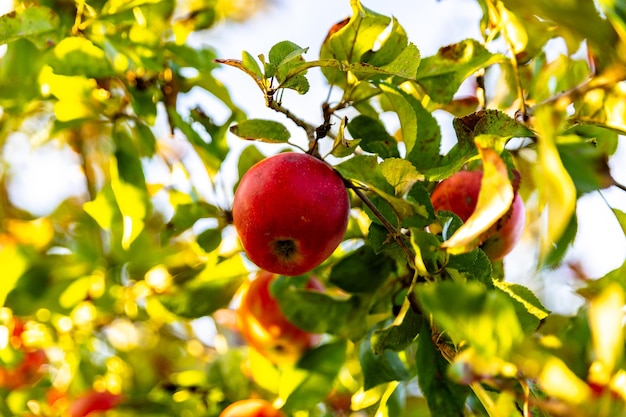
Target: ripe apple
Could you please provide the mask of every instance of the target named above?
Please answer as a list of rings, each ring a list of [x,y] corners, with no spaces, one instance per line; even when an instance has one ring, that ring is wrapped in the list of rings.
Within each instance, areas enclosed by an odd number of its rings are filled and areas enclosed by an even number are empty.
[[[121,394],[115,394],[108,391],[100,391],[90,390],[73,400],[69,406],[69,417],[85,417],[96,412],[103,412],[115,408],[123,399]]]
[[[326,163],[308,154],[288,152],[272,156],[257,163],[243,176],[235,193],[232,212],[233,220],[243,247],[251,261],[262,269],[282,275],[298,275],[306,273],[327,259],[338,246],[346,231],[350,207],[349,197],[341,177]]]
[[[222,411],[219,417],[285,417],[284,413],[274,408],[272,404],[265,400],[261,399],[246,399],[237,401],[231,404]]]
[[[475,210],[481,185],[482,171],[459,171],[438,184],[431,195],[431,202],[435,211],[445,210],[453,212],[465,222]],[[517,191],[515,191],[513,201],[509,212],[499,219],[495,226],[488,232],[480,246],[491,260],[500,260],[513,249],[520,239],[525,225],[525,210],[523,202]],[[516,178],[513,189],[517,189],[516,183],[520,180]]]
[[[295,363],[305,351],[315,345],[319,340],[320,336],[306,332],[289,322],[281,310],[278,301],[270,294],[270,284],[277,276],[267,271],[260,271],[253,280],[249,282],[243,292],[237,312],[238,326],[249,346],[253,348],[276,364]],[[315,279],[310,279],[308,287],[312,289],[321,289],[321,283]]]

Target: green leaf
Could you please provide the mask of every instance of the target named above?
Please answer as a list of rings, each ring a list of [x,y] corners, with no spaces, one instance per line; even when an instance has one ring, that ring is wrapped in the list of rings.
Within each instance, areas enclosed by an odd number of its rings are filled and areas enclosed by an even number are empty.
[[[363,183],[364,184],[371,185],[384,192],[389,193],[393,193],[393,187],[387,182],[382,174],[377,158],[375,156],[367,155],[355,155],[355,156],[339,164],[335,167],[340,173],[345,178]]]
[[[614,183],[608,163],[608,155],[605,154],[592,143],[588,142],[577,136],[568,136],[566,141],[561,139],[557,145],[557,148],[563,164],[573,181],[579,196],[583,194],[607,188]]]
[[[189,318],[197,318],[209,315],[219,309],[227,306],[236,292],[242,284],[248,274],[241,256],[237,255],[220,262],[209,262],[201,273],[183,286],[163,295],[158,296],[159,301],[169,310],[180,317]]]
[[[313,333],[327,333],[344,336],[354,340],[363,336],[367,329],[366,324],[361,319],[362,315],[367,313],[368,306],[364,298],[353,296],[346,299],[335,298],[325,293],[296,288],[289,283],[294,279],[280,276],[272,285],[272,293],[279,302],[281,310],[290,321],[303,330]],[[321,310],[325,313],[320,314]]]
[[[345,291],[351,293],[371,293],[377,290],[389,277],[394,267],[395,263],[392,259],[385,256],[376,254],[374,250],[369,246],[362,246],[337,262],[333,267],[330,274],[330,282]]]
[[[417,99],[395,86],[384,84],[379,84],[385,99],[389,104],[390,108],[397,113],[401,127],[402,139],[406,146],[406,158],[420,171],[437,166],[440,160],[441,132],[438,123],[431,113],[427,111]]]
[[[527,288],[521,285],[502,281],[495,281],[494,284],[497,289],[501,291],[514,300],[513,305],[516,311],[521,327],[525,334],[529,335],[534,333],[542,320],[546,318],[550,312],[544,307],[539,299]]]
[[[302,60],[301,55],[307,52],[307,48],[303,48],[290,41],[281,41],[271,47],[268,57],[269,59],[269,64],[272,64],[276,68],[295,60]],[[274,76],[274,74],[266,72],[266,77]]]
[[[474,282],[460,284],[449,281],[443,281],[417,286],[416,292],[424,310],[430,314],[440,330],[448,335],[456,345],[463,343],[467,343],[471,346],[481,355],[487,358],[496,357],[506,359],[514,347],[518,346],[523,341],[523,333],[511,298],[498,291],[488,290],[481,284]]]
[[[265,78],[258,63],[256,59],[247,51],[243,51],[242,54],[242,60],[241,60],[243,67],[247,69],[249,73],[255,76],[259,80]]]
[[[372,335],[371,344],[373,351],[376,355],[380,355],[384,351],[389,349],[398,352],[405,350],[413,341],[422,327],[424,322],[424,317],[416,313],[410,306],[407,299],[405,304],[409,304],[408,308],[403,308],[400,313],[391,324],[381,329],[376,329]]]
[[[307,410],[314,409],[316,405],[323,401],[332,389],[334,381],[343,365],[346,359],[346,353],[347,345],[345,341],[336,341],[321,345],[304,353],[298,362],[295,368],[286,369],[281,379],[279,390],[280,396],[285,400],[282,410]]]
[[[419,49],[413,44],[409,43],[395,59],[390,63],[380,68],[384,72],[409,80],[415,80],[418,69],[421,61],[421,57]]]
[[[104,51],[86,38],[74,36],[65,38],[54,47],[49,56],[48,63],[53,69],[56,74],[73,76],[74,75],[81,75],[96,78],[102,78],[116,74]]]
[[[119,124],[115,126],[112,136],[115,147],[115,154],[117,169],[120,179],[139,188],[146,189],[146,182],[138,147],[142,145],[142,138],[136,137],[136,132],[125,128],[127,127],[123,124]]]
[[[422,229],[410,228],[411,244],[416,255],[415,257],[416,269],[419,274],[425,277],[431,277],[439,273],[446,257],[445,251],[441,247],[441,241],[439,237]]]
[[[296,91],[300,94],[304,94],[309,91],[310,85],[307,79],[304,75],[293,75],[295,76],[286,77],[284,81],[280,83],[280,88],[292,89]]]
[[[53,307],[67,313],[67,309],[61,308],[58,303],[61,298],[61,294],[69,287],[72,281],[68,279],[62,280],[55,280],[52,274],[54,269],[59,268],[59,265],[55,267],[49,263],[30,264],[28,269],[25,269],[15,284],[13,289],[7,295],[6,300],[3,306],[11,309],[14,314],[23,316],[34,315],[39,309]]]
[[[321,62],[326,62],[322,67],[322,71],[331,85],[335,84],[344,87],[349,81],[350,77],[357,80],[389,78],[391,76],[401,77],[405,79],[414,80],[420,61],[420,52],[414,44],[408,42],[408,38],[403,28],[396,19],[381,15],[362,6],[358,0],[351,0],[353,15],[348,22],[337,30],[331,27],[332,32],[323,43],[320,52]]]
[[[389,134],[381,121],[365,115],[358,115],[350,120],[346,127],[354,139],[360,139],[359,146],[365,151],[378,154],[383,158],[396,157],[400,156],[397,146],[397,142],[394,137]]]
[[[186,120],[173,108],[168,108],[168,114],[174,126],[182,132],[193,146],[195,151],[200,157],[210,175],[215,174],[219,169],[223,160],[221,149],[216,152],[216,146],[204,140],[202,136],[194,130],[190,122]]]
[[[404,196],[409,192],[418,181],[424,181],[424,176],[418,172],[414,165],[412,165],[408,160],[397,158],[386,158],[380,165],[382,174],[386,179],[388,183],[394,187],[396,196]]]
[[[397,352],[386,350],[379,354],[375,354],[371,345],[371,338],[374,330],[382,326],[378,325],[373,327],[369,333],[361,342],[359,349],[359,359],[364,378],[363,389],[368,390],[380,384],[393,381],[401,381],[410,378],[409,371]]]
[[[534,133],[502,111],[494,109],[487,109],[475,112],[453,120],[453,126],[457,135],[459,145],[463,147],[474,147],[474,139],[480,135],[492,135],[502,138],[501,145],[503,147],[507,140],[513,137],[534,137]]]
[[[219,228],[208,228],[200,233],[197,237],[197,241],[200,247],[206,252],[211,252],[219,247],[222,240],[222,230]]]
[[[492,276],[493,274],[491,261],[482,250],[478,249],[465,254],[451,255],[446,266],[446,272],[453,278],[455,282],[477,281],[489,288],[493,288],[493,281]]]
[[[379,37],[386,29],[391,21],[389,17],[374,12],[362,6],[359,0],[351,0],[352,16],[348,22],[324,41],[320,50],[320,59],[333,59],[339,62],[348,64],[363,62],[362,57],[374,50],[374,46]],[[347,81],[346,73],[334,68],[322,68],[323,73],[330,84],[345,85]],[[391,51],[383,49],[383,54],[388,60]],[[402,41],[398,35],[392,37],[393,42]]]
[[[28,41],[23,39],[19,39],[7,45],[5,54],[0,60],[0,92],[0,105],[8,112],[14,109],[19,114],[23,113],[23,107],[27,105],[33,99],[40,96],[40,90],[39,75],[45,60],[45,55],[32,44]]]
[[[480,69],[506,60],[505,56],[498,54],[493,54],[477,41],[472,39],[468,39],[457,43],[440,48],[436,55],[423,58],[417,72],[417,81],[426,91],[434,101],[441,103],[450,102],[464,80]]]
[[[379,67],[385,66],[391,64],[398,56],[400,51],[402,51],[406,48],[408,41],[408,37],[404,29],[395,17],[391,17],[391,27],[387,26],[389,30],[389,34],[385,37],[381,43],[380,47],[375,50],[371,48],[362,55],[360,60],[374,66]]]
[[[198,220],[205,218],[217,218],[219,215],[219,209],[211,204],[201,201],[193,203],[185,204],[179,204],[176,208],[173,216],[167,225],[163,233],[162,238],[163,242],[167,241],[170,237],[178,235],[192,227]]]
[[[246,140],[257,140],[268,143],[285,143],[290,139],[290,134],[286,127],[282,124],[273,120],[253,119],[248,119],[230,127],[230,132]]]
[[[410,196],[404,198],[393,196],[374,187],[370,187],[371,191],[377,194],[381,199],[385,201],[392,210],[393,216],[389,215],[389,211],[381,207],[377,199],[371,199],[382,212],[388,220],[392,220],[396,218],[401,221],[403,227],[424,227],[432,222],[432,208],[429,202],[424,203],[414,199]]]
[[[49,8],[44,6],[33,6],[24,8],[20,11],[16,11],[0,16],[0,44],[6,44],[21,39],[27,39],[33,41],[34,44],[41,48],[51,44],[56,43],[57,35],[56,31],[60,25],[60,19],[56,12]]]
[[[269,78],[276,77],[279,83],[279,88],[287,88],[296,90],[301,94],[307,93],[309,86],[308,81],[303,74],[309,66],[305,64],[302,55],[306,52],[308,48],[302,48],[290,41],[282,41],[271,47],[269,54],[269,62],[265,64],[265,78]],[[253,67],[251,71],[255,72],[257,70]]]
[[[227,141],[227,128],[232,122],[239,119],[238,110],[234,109],[230,117],[225,121],[223,125],[218,125],[214,123],[210,116],[201,109],[197,107],[190,110],[190,114],[191,120],[198,123],[204,128],[211,138],[210,142],[203,146],[218,162],[223,161],[227,156],[230,150],[230,147]],[[230,106],[228,102],[229,99],[223,103]],[[217,97],[222,99],[225,97]]]
[[[386,254],[400,262],[405,263],[406,261],[406,256],[404,252],[387,229],[383,226],[373,220],[369,227],[367,237],[367,242],[375,251],[378,254],[382,253]]]
[[[452,381],[447,377],[448,363],[437,348],[433,343],[431,330],[428,323],[424,322],[418,338],[417,348],[415,356],[415,360],[417,364],[417,373],[419,386],[427,401],[431,415],[441,417],[459,417],[464,415],[465,403],[470,391],[467,387],[458,384]]]
[[[214,49],[207,47],[195,48],[187,45],[170,42],[165,45],[167,51],[171,52],[171,59],[180,66],[194,68],[199,71],[210,71],[217,67],[216,62],[215,64],[216,53]]]
[[[206,375],[207,382],[218,385],[224,390],[224,394],[229,398],[247,398],[250,394],[250,384],[249,376],[244,373],[241,364],[248,359],[243,349],[229,349],[225,352],[216,356],[215,360],[207,366]],[[192,387],[198,385],[193,383]]]

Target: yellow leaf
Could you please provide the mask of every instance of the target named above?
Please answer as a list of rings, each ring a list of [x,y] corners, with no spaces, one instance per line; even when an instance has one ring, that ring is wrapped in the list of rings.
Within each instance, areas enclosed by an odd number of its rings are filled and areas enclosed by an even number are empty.
[[[563,165],[555,143],[559,128],[564,119],[564,113],[551,106],[541,106],[535,110],[535,126],[538,133],[537,142],[538,160],[534,172],[534,180],[538,187],[540,210],[547,213],[547,226],[541,239],[540,254],[540,261],[544,260],[561,237],[569,223],[571,216],[575,214],[576,202],[576,191],[574,183]]]
[[[623,324],[624,315],[623,307],[626,303],[622,287],[616,283],[612,283],[590,301],[588,312],[589,322],[596,362],[590,367],[590,376],[596,383],[607,384],[611,378],[617,364],[621,362],[624,341]]]
[[[588,400],[591,393],[588,385],[583,381],[571,370],[567,366],[563,361],[555,357],[550,357],[544,363],[539,375],[538,380],[543,390],[546,394],[573,404],[581,404]]]
[[[20,243],[26,245],[31,245],[37,249],[41,249],[48,245],[54,236],[54,227],[51,220],[45,216],[40,218],[28,221],[27,220],[11,219],[6,220],[5,225],[6,230]]]
[[[481,186],[475,210],[463,225],[446,241],[442,245],[450,253],[455,254],[468,252],[476,248],[480,243],[482,236],[510,209],[514,196],[513,188],[510,182],[506,165],[494,149],[483,146],[481,138],[477,138],[476,145],[483,163],[483,176],[481,182]]]
[[[39,77],[42,93],[45,95],[51,94],[59,100],[54,104],[56,117],[60,121],[69,121],[93,116],[98,113],[98,109],[94,107],[94,103],[91,100],[92,93],[98,88],[96,80],[82,76],[73,76],[59,75],[54,73],[51,67],[47,66],[42,69]]]
[[[13,289],[21,275],[25,272],[29,265],[28,258],[20,251],[19,247],[12,242],[3,242],[0,245],[0,265],[2,269],[2,279],[0,282],[0,306],[4,305],[6,297]]]
[[[111,189],[107,187],[99,191],[95,199],[84,203],[83,206],[84,211],[94,219],[103,230],[110,231],[113,223],[113,218],[116,212],[111,196]]]
[[[144,221],[147,215],[148,208],[146,198],[146,193],[142,190],[132,185],[121,180],[118,174],[116,161],[113,158],[110,165],[111,179],[111,186],[118,206],[122,215],[123,223],[123,232],[121,244],[123,249],[127,250],[135,239],[139,236],[145,225]]]

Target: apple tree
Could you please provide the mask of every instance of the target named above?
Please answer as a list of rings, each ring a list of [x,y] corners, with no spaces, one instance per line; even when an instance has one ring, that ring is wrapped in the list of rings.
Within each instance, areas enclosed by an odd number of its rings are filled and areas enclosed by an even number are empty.
[[[211,44],[212,27],[248,17],[261,2],[146,0],[16,0],[13,11],[0,18],[0,239],[0,416],[253,416],[380,416],[399,417],[626,416],[625,333],[626,263],[602,277],[582,280],[576,290],[584,303],[571,315],[552,313],[530,288],[507,279],[506,259],[520,239],[534,248],[536,269],[547,279],[562,262],[578,233],[577,200],[610,187],[626,189],[613,178],[609,163],[626,131],[626,8],[621,1],[480,0],[480,36],[444,46],[428,57],[420,53],[420,39],[407,38],[409,21],[379,13],[357,0],[349,0],[352,13],[319,30],[319,57],[289,39],[236,57],[218,56]],[[75,190],[65,191],[52,208],[19,203],[28,189],[18,151],[25,146],[27,157],[41,162],[39,180],[55,175],[53,159],[74,168]],[[322,74],[329,97],[300,115],[289,102],[309,92],[312,73]],[[249,118],[236,103],[253,98],[276,113],[272,119]],[[242,71],[250,87],[246,97],[237,97],[219,79]],[[188,105],[190,96],[199,92],[220,105],[224,118],[212,104]],[[436,114],[450,114],[452,137],[447,137]],[[610,207],[610,211],[626,236],[626,213]],[[558,57],[549,53],[556,39],[565,45]]]

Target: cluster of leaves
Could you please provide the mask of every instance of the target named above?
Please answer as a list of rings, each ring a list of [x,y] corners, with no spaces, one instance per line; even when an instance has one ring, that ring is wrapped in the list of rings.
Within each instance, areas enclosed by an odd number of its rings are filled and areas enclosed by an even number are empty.
[[[17,133],[32,134],[33,121],[47,138],[70,146],[81,158],[89,195],[65,202],[52,214],[37,218],[13,206],[6,187],[2,187],[0,219],[0,263],[3,267],[1,325],[13,315],[29,318],[29,345],[49,351],[49,374],[35,385],[0,392],[0,412],[9,415],[55,415],[44,396],[51,388],[73,394],[95,387],[126,394],[116,415],[217,415],[227,403],[254,395],[276,400],[285,412],[314,416],[333,415],[334,399],[346,394],[354,411],[385,416],[537,415],[610,416],[626,414],[623,317],[626,265],[580,290],[587,302],[576,317],[561,317],[548,312],[530,290],[504,281],[502,262],[491,262],[477,246],[477,237],[500,217],[512,195],[511,171],[520,170],[524,197],[536,196],[547,225],[540,235],[540,268],[556,266],[576,234],[576,201],[579,196],[614,184],[607,163],[625,129],[626,11],[616,2],[583,0],[566,3],[481,0],[483,40],[468,39],[445,47],[425,58],[397,20],[375,12],[352,0],[352,16],[332,27],[323,42],[318,60],[305,61],[307,49],[285,40],[257,58],[245,51],[241,60],[217,58],[210,48],[191,48],[186,41],[192,32],[208,28],[220,17],[219,2],[196,2],[192,8],[169,0],[67,2],[43,0],[36,6],[19,5],[15,13],[0,17],[0,42],[8,44],[0,63],[0,145]],[[246,139],[290,146],[291,131],[278,121],[246,119],[211,72],[221,63],[249,74],[269,105],[305,131],[309,152],[330,161],[351,188],[353,208],[345,244],[313,273],[329,287],[326,293],[301,290],[297,278],[281,278],[272,289],[289,319],[307,331],[326,334],[324,342],[291,367],[277,367],[242,345],[238,334],[220,319],[249,272],[249,265],[233,241],[227,202],[207,198],[197,188],[150,180],[146,173],[151,164],[163,164],[172,175],[195,176],[182,153],[194,153],[202,162],[204,180],[214,183],[226,175],[227,131]],[[469,165],[485,169],[479,221],[464,224],[451,213],[435,214],[429,200],[434,184]],[[340,98],[322,104],[317,126],[303,121],[282,103],[284,89],[306,94],[309,88],[306,72],[318,68]],[[209,92],[230,110],[230,118],[217,124],[203,108],[183,109],[178,98],[194,88]],[[456,144],[442,155],[442,135],[433,111],[453,113]],[[195,319],[213,317],[218,335],[209,347],[197,339]],[[239,176],[264,156],[251,144],[236,159]],[[569,52],[548,62],[544,48],[554,38],[565,39]],[[476,81],[476,96],[457,97],[460,85],[470,79]],[[174,138],[158,139],[157,121],[165,119]],[[381,118],[382,113],[395,115],[400,129],[392,133]],[[626,235],[626,213],[613,211]],[[0,363],[9,363],[10,348],[0,350]],[[444,226],[440,235],[428,230],[435,222]],[[576,58],[584,44],[589,58]],[[416,380],[425,400],[413,392]],[[11,178],[1,169],[3,185]]]

